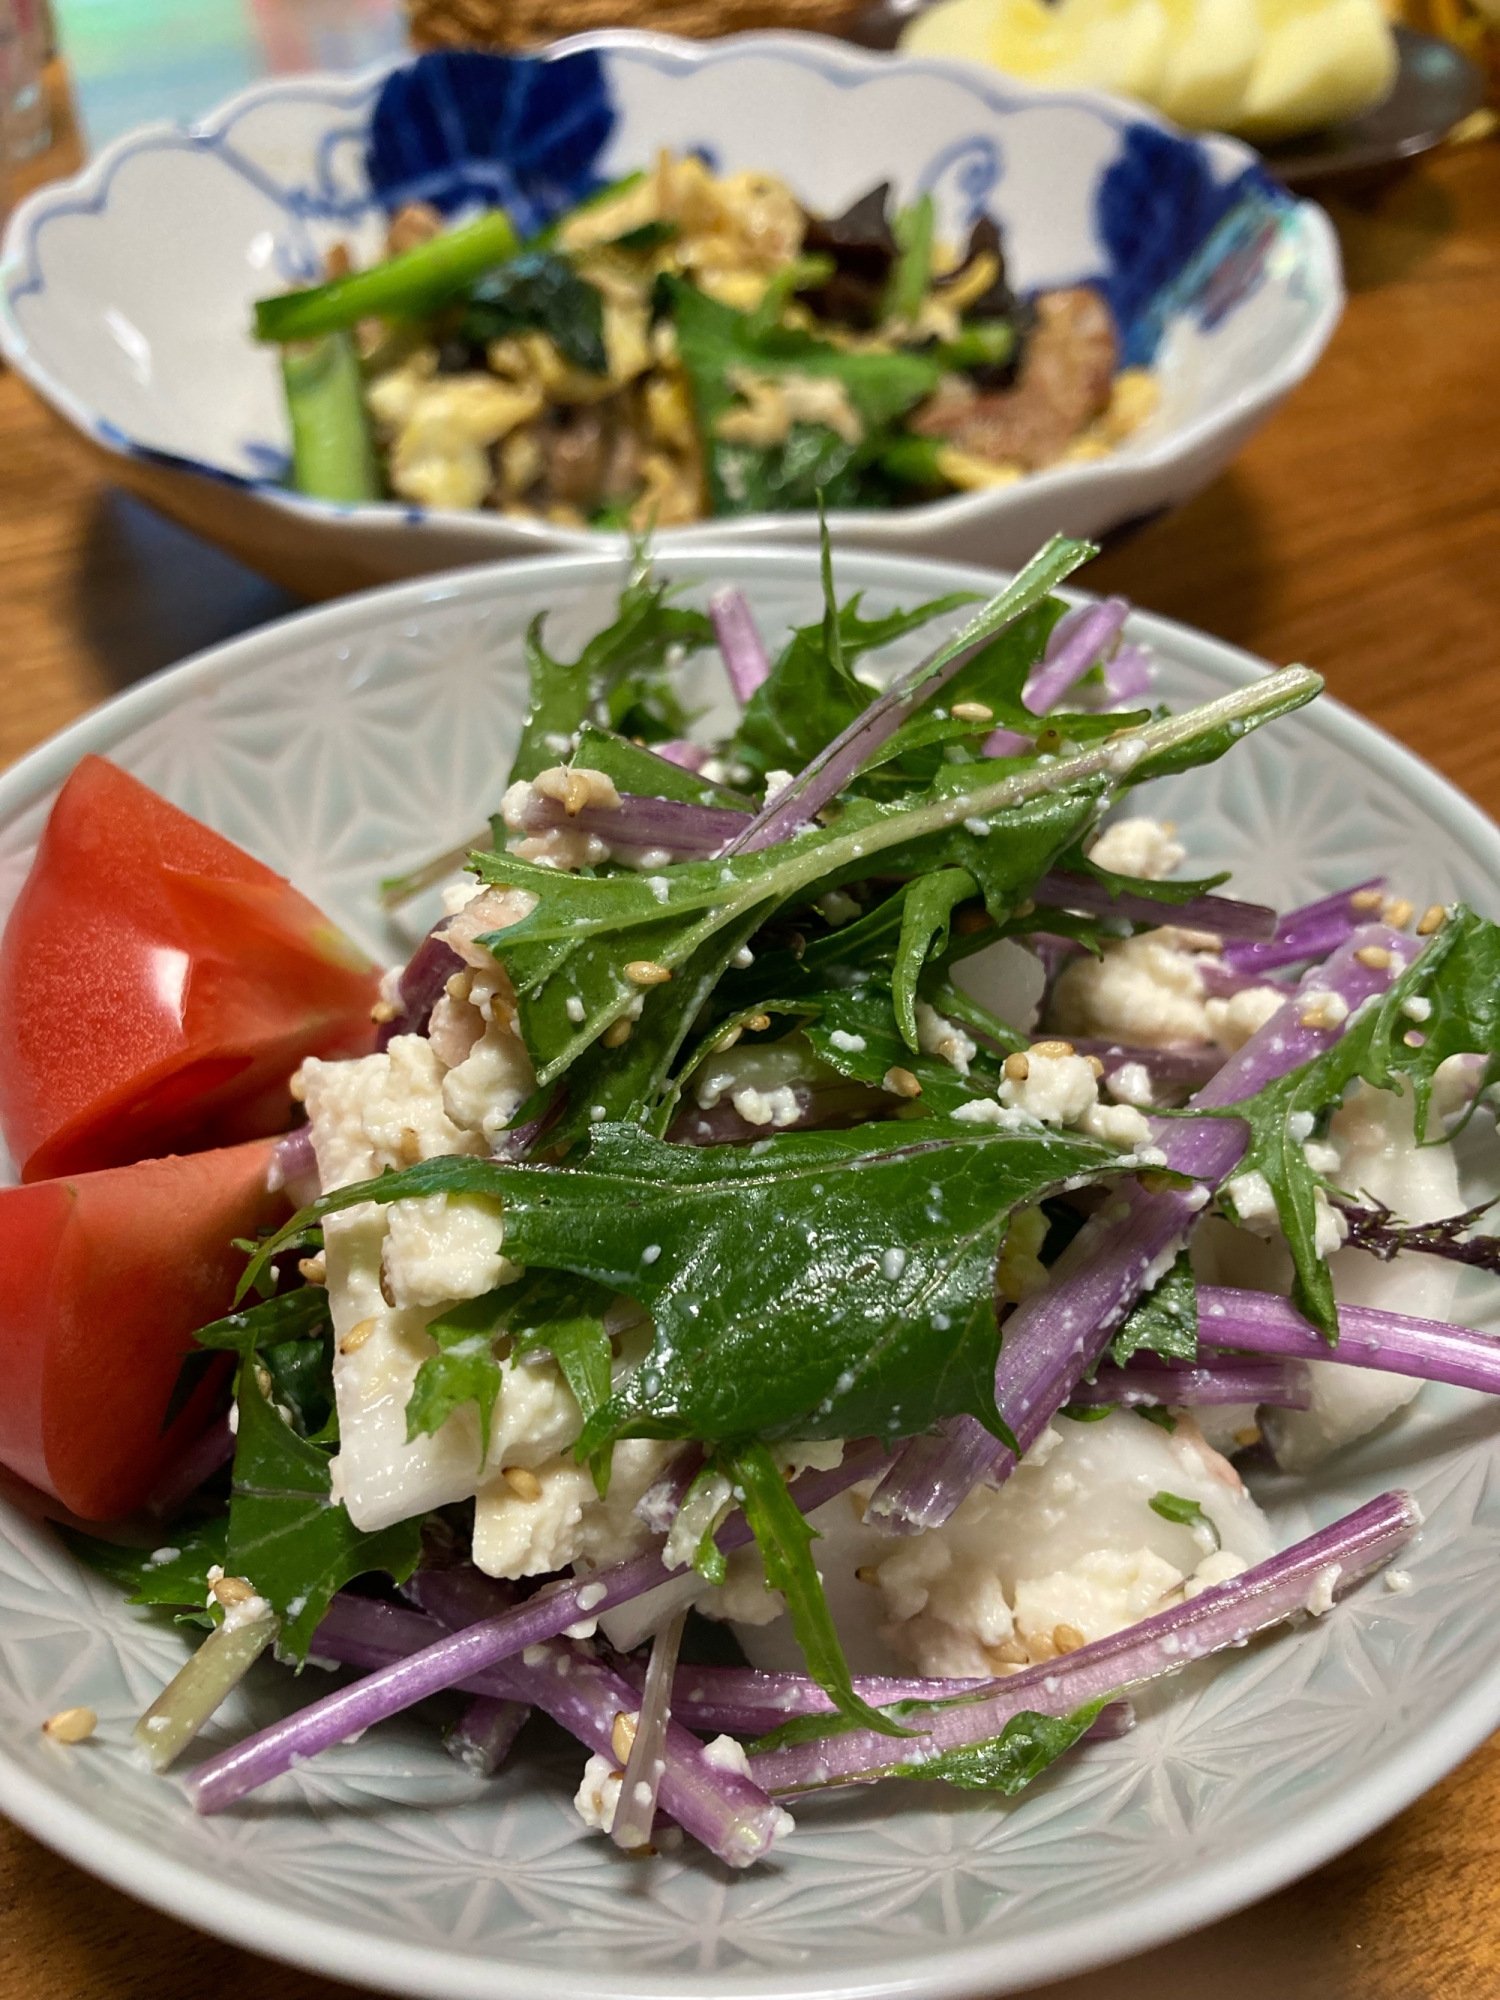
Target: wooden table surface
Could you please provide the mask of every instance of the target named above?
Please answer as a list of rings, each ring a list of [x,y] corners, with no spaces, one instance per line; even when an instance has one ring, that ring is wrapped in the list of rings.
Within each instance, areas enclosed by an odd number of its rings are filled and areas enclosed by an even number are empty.
[[[1351,292],[1348,314],[1316,373],[1213,488],[1102,558],[1083,579],[1283,662],[1306,660],[1326,675],[1334,693],[1424,755],[1488,811],[1500,817],[1500,144],[1456,148],[1380,190],[1334,204]],[[187,652],[295,607],[292,599],[110,487],[102,469],[10,376],[0,373],[0,762],[8,762],[92,705]],[[1048,1989],[1059,2000],[1259,2000],[1276,1988],[1294,2000],[1479,2000],[1500,1992],[1500,1737],[1379,1834],[1298,1885],[1204,1932],[1112,1970]],[[105,1888],[0,1821],[0,2000],[202,2000],[232,1987],[237,2000],[333,2000],[352,1991],[203,1938]],[[63,171],[69,160],[67,137],[38,171]]]

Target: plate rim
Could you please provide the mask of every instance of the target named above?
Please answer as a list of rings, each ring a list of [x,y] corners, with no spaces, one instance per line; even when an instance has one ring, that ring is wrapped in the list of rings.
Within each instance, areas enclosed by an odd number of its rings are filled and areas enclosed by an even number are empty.
[[[1244,1853],[1195,1868],[1143,1896],[1059,1932],[1035,1923],[1014,1935],[938,1950],[882,1974],[872,1962],[853,1971],[618,1974],[576,1970],[536,1959],[508,1963],[441,1946],[407,1944],[302,1912],[161,1852],[142,1836],[109,1826],[19,1763],[0,1738],[0,1810],[37,1839],[113,1886],[178,1920],[272,1958],[384,1991],[452,2000],[531,2000],[540,1986],[562,2000],[975,2000],[1102,1967],[1185,1935],[1276,1891],[1358,1843],[1437,1782],[1500,1725],[1499,1656],[1451,1707],[1427,1722],[1347,1789]],[[583,584],[614,582],[625,568],[619,555],[600,550],[473,566],[392,584],[298,612],[205,650],[110,699],[44,741],[0,775],[0,824],[7,823],[51,793],[83,754],[102,751],[208,687],[273,661],[288,643],[315,645],[400,619],[432,606],[505,595],[552,578]],[[1500,830],[1459,788],[1373,723],[1326,695],[1303,721],[1400,787],[1496,875],[1500,875]],[[994,587],[1004,573],[948,562],[846,549],[839,557],[841,576],[855,586],[883,585],[897,591]],[[1133,633],[1179,658],[1243,682],[1267,671],[1267,663],[1231,643],[1159,614],[1134,611]],[[657,553],[662,573],[706,580],[727,557],[748,572],[817,574],[817,555],[808,549],[752,546],[738,549],[672,548]],[[1097,601],[1092,591],[1064,590],[1076,602]]]

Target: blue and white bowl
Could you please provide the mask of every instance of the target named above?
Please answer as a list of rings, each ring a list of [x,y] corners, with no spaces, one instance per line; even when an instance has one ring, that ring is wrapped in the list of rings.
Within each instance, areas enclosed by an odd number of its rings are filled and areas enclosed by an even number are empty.
[[[349,76],[281,77],[246,90],[194,127],[154,126],[113,143],[78,177],[35,193],[13,216],[0,258],[0,350],[49,402],[112,457],[115,477],[309,595],[497,556],[610,546],[619,536],[484,513],[310,502],[283,487],[288,438],[276,355],[249,336],[251,301],[318,272],[322,251],[341,238],[373,255],[389,209],[418,194],[450,210],[500,198],[523,222],[540,220],[597,182],[651,162],[660,147],[702,150],[720,170],[755,167],[781,174],[808,206],[832,213],[884,178],[902,201],[932,191],[943,236],[958,240],[985,209],[1002,225],[1011,280],[1020,291],[1092,282],[1110,299],[1129,361],[1158,367],[1164,396],[1155,417],[1107,460],[1059,466],[1010,486],[897,510],[835,514],[831,525],[843,544],[1006,565],[1023,559],[1052,531],[1095,534],[1182,501],[1207,483],[1316,361],[1338,318],[1343,298],[1335,237],[1320,209],[1287,196],[1236,141],[1186,138],[1146,112],[1092,92],[1039,92],[961,63],[867,54],[818,37],[751,35],[705,44],[616,30],[561,42],[541,64],[448,53]],[[662,532],[662,544],[812,540],[810,514],[748,516]]]

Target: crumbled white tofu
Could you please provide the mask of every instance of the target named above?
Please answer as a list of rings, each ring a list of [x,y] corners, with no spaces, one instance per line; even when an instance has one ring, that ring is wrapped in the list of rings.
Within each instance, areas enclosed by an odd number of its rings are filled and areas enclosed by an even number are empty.
[[[582,1780],[574,1799],[575,1809],[588,1827],[608,1833],[612,1831],[624,1774],[609,1758],[594,1753],[587,1761]]]
[[[1289,997],[1286,991],[1269,986],[1247,987],[1227,998],[1208,998],[1204,1009],[1210,1035],[1227,1054],[1233,1054],[1267,1023]]]
[[[1341,1154],[1341,1166],[1330,1177],[1357,1199],[1381,1201],[1407,1222],[1424,1223],[1460,1212],[1464,1206],[1454,1154],[1448,1143],[1418,1146],[1414,1140],[1412,1099],[1361,1085],[1332,1118],[1329,1136]],[[1290,1471],[1307,1471],[1333,1450],[1375,1428],[1420,1392],[1418,1379],[1317,1361],[1310,1363],[1313,1402],[1307,1411],[1264,1411],[1262,1423],[1279,1463]],[[1361,1304],[1438,1321],[1451,1317],[1458,1268],[1445,1260],[1405,1252],[1386,1263],[1357,1248],[1343,1247],[1329,1257],[1336,1298],[1343,1304]]]
[[[375,1177],[387,1168],[399,1168],[444,1154],[481,1153],[487,1149],[477,1134],[454,1123],[444,1106],[442,1065],[428,1041],[415,1035],[394,1036],[386,1052],[352,1060],[330,1062],[308,1057],[300,1073],[323,1192]]]
[[[399,1201],[387,1206],[387,1231],[382,1261],[386,1293],[394,1307],[431,1306],[475,1298],[521,1276],[520,1268],[501,1254],[504,1225],[499,1202],[485,1197],[439,1195]]]
[[[1186,848],[1174,838],[1171,827],[1148,817],[1141,816],[1116,820],[1101,833],[1090,852],[1090,858],[1097,866],[1113,872],[1150,880],[1160,880],[1170,876],[1185,858]]]
[[[789,771],[777,768],[766,771],[763,804],[768,806],[795,781],[795,774]]]
[[[922,1054],[936,1055],[946,1061],[962,1076],[968,1077],[970,1063],[977,1051],[977,1045],[961,1026],[940,1014],[926,1002],[919,1000],[914,1004],[919,1048]]]
[[[1043,1123],[1054,1125],[1076,1125],[1097,1102],[1097,1079],[1087,1059],[1076,1055],[1057,1056],[1038,1054],[1034,1049],[1028,1056],[1025,1077],[1003,1076],[996,1095],[1003,1106],[1014,1108]]]
[[[1152,1125],[1145,1115],[1132,1104],[1111,1104],[1097,1103],[1087,1109],[1077,1121],[1078,1127],[1089,1136],[1123,1149],[1136,1148],[1150,1143]]]
[[[732,1092],[731,1101],[736,1112],[749,1124],[782,1129],[796,1123],[801,1110],[794,1087],[783,1084],[766,1092],[749,1085]]]
[[[829,1036],[829,1040],[834,1047],[845,1053],[863,1053],[867,1046],[866,1039],[861,1035],[840,1029],[833,1029]]]
[[[1183,1585],[1183,1598],[1188,1599],[1195,1597],[1205,1589],[1231,1580],[1242,1573],[1248,1566],[1242,1558],[1226,1550],[1219,1550],[1206,1556]]]
[[[1085,954],[1068,963],[1058,979],[1051,1010],[1051,1023],[1060,1034],[1103,1038],[1148,1047],[1211,1039],[1201,972],[1195,956],[1149,933],[1105,944],[1101,960]]]
[[[1016,1113],[1003,1107],[995,1100],[984,1098],[976,1098],[959,1105],[950,1114],[956,1122],[996,1127],[1015,1122],[1017,1118]]]
[[[1145,1617],[1183,1582],[1183,1572],[1146,1546],[1128,1550],[1100,1548],[1082,1552],[1070,1567],[1037,1577],[1018,1579],[1015,1588],[1014,1616],[1019,1635],[1030,1646],[1040,1639],[1050,1640],[1058,1626],[1069,1626],[1087,1641],[1105,1637]]]
[[[728,1734],[722,1734],[703,1745],[702,1754],[704,1761],[715,1769],[749,1778],[751,1773],[748,1755],[738,1740]]]
[[[1150,1071],[1143,1062],[1128,1062],[1111,1071],[1107,1079],[1107,1086],[1115,1100],[1140,1108],[1151,1109],[1155,1102],[1155,1087]]]
[[[570,1452],[553,1447],[553,1456],[539,1455],[536,1440],[514,1434],[490,1462],[530,1470],[538,1488],[533,1498],[518,1493],[502,1475],[490,1479],[476,1494],[473,1547],[475,1564],[493,1576],[511,1578],[550,1573],[580,1562],[600,1567],[628,1559],[646,1546],[651,1533],[633,1513],[636,1503],[681,1447],[658,1440],[625,1439],[614,1447],[608,1494],[600,1500],[589,1467],[576,1464]],[[565,1445],[577,1436],[578,1420],[575,1404],[571,1434]],[[496,1417],[505,1417],[504,1390]]]
[[[1230,1177],[1224,1184],[1223,1192],[1233,1207],[1240,1226],[1269,1237],[1279,1226],[1278,1212],[1272,1189],[1264,1174],[1257,1170],[1249,1170]]]
[[[1244,1563],[1262,1560],[1273,1551],[1269,1528],[1231,1466],[1207,1445],[1191,1419],[1181,1418],[1172,1434],[1125,1410],[1094,1423],[1060,1420],[1000,1488],[977,1487],[944,1526],[891,1545],[876,1569],[887,1618],[883,1633],[893,1650],[927,1674],[986,1674],[1020,1661],[1017,1638],[1043,1655],[1055,1626],[1069,1626],[1086,1638],[1102,1637],[1150,1611],[1200,1565],[1205,1553],[1191,1528],[1160,1518],[1147,1503],[1162,1490],[1197,1502],[1214,1523],[1224,1549]]]
[[[535,1072],[524,1043],[513,1027],[498,1019],[491,1021],[463,1061],[445,1075],[442,1085],[443,1105],[456,1125],[485,1142],[477,1150],[489,1150],[535,1087]]]

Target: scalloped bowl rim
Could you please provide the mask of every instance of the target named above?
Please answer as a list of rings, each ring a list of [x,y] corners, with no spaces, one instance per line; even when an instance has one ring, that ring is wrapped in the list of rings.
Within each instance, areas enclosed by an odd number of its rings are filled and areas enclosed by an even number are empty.
[[[143,146],[172,144],[191,151],[195,140],[222,136],[243,116],[274,98],[323,96],[354,104],[411,57],[398,55],[349,73],[317,72],[263,79],[237,92],[192,123],[152,122],[114,138],[75,175],[43,186],[19,204],[0,238],[0,353],[58,412],[110,453],[230,485],[290,514],[323,521],[444,528],[454,525],[537,542],[539,553],[615,551],[629,546],[619,531],[571,528],[487,511],[417,507],[408,502],[334,503],[299,495],[273,479],[249,478],[204,461],[162,452],[129,436],[58,378],[35,352],[11,309],[10,288],[15,272],[36,280],[36,230],[52,213],[104,213],[114,172]],[[1225,400],[1132,455],[1046,468],[1008,486],[954,495],[908,508],[830,511],[832,529],[858,524],[865,547],[884,540],[904,545],[903,529],[914,521],[939,529],[1022,511],[1031,495],[1100,490],[1184,459],[1234,425],[1275,406],[1313,370],[1342,315],[1344,292],[1337,232],[1319,204],[1303,199],[1286,211],[1319,302],[1311,321],[1271,367]],[[946,78],[970,90],[994,112],[1029,106],[1081,107],[1113,122],[1141,122],[1206,147],[1204,135],[1186,132],[1150,109],[1090,88],[1046,90],[977,63],[867,51],[819,34],[742,33],[705,43],[648,31],[603,28],[551,43],[548,56],[588,49],[635,49],[685,71],[750,53],[842,72],[851,83],[899,69]],[[675,550],[751,536],[809,536],[811,515],[765,513],[717,519],[657,531],[657,546]],[[1256,163],[1254,150],[1228,135],[1212,134],[1213,147]]]
[[[146,1840],[110,1829],[13,1762],[0,1741],[0,1809],[40,1840],[138,1900],[264,1955],[387,1991],[468,2000],[532,2000],[542,1986],[559,2000],[711,2000],[740,1995],[790,2000],[972,2000],[996,1990],[997,1953],[1004,1949],[1004,1992],[1108,1965],[1231,1914],[1321,1865],[1381,1826],[1442,1777],[1500,1726],[1499,1657],[1454,1704],[1341,1793],[1246,1853],[1213,1863],[1057,1935],[1041,1927],[932,1955],[924,1966],[882,1976],[817,1973],[604,1975],[526,1963],[515,1966],[426,1946],[407,1946],[304,1914],[158,1853]],[[47,797],[86,752],[102,752],[204,687],[273,662],[287,641],[337,641],[355,625],[388,623],[438,603],[524,588],[540,576],[605,582],[618,575],[618,557],[600,550],[476,566],[385,586],[297,614],[198,654],[70,724],[0,775],[0,823]],[[1332,742],[1418,797],[1424,810],[1500,877],[1500,830],[1449,781],[1379,728],[1325,695],[1308,717]],[[1132,625],[1144,640],[1242,683],[1266,671],[1266,663],[1237,647],[1162,616],[1134,611]],[[969,565],[890,557],[866,549],[843,554],[840,569],[854,584],[993,586],[994,575]],[[732,551],[737,565],[771,572],[816,561],[810,550],[755,547]],[[724,553],[678,547],[665,554],[690,559]],[[1089,602],[1090,592],[1063,590],[1063,596]]]

